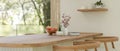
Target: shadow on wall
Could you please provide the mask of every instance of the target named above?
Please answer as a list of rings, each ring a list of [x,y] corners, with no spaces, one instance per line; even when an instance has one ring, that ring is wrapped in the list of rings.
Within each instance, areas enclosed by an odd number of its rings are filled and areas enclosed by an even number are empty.
[[[81,13],[86,20],[91,21],[100,21],[105,20],[108,14],[108,12],[83,12]]]
[[[82,16],[89,17],[95,17],[93,18],[99,17],[97,18],[101,17],[105,17],[106,16],[108,12],[84,12],[80,13],[84,15]]]

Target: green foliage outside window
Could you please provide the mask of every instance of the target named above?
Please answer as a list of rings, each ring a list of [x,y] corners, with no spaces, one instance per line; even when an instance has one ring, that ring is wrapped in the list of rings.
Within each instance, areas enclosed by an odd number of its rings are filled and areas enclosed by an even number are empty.
[[[9,0],[0,0],[0,33],[1,31],[0,35],[8,36],[9,35],[23,34],[26,33],[41,33],[45,32],[45,27],[49,25],[50,25],[50,0],[11,0],[13,1]]]

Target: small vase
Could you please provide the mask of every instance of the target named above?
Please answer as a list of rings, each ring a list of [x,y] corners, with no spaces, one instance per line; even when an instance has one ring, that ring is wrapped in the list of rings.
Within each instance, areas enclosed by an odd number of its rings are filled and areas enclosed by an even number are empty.
[[[61,30],[63,33],[63,35],[68,35],[68,28],[66,27],[62,24],[61,25]]]
[[[64,28],[63,33],[64,35],[68,35],[68,29],[66,28]]]

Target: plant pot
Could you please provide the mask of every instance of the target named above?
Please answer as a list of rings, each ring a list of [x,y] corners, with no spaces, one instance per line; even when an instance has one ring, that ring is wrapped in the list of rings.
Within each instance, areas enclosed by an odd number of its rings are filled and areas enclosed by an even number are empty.
[[[103,8],[103,5],[95,5],[95,8]]]

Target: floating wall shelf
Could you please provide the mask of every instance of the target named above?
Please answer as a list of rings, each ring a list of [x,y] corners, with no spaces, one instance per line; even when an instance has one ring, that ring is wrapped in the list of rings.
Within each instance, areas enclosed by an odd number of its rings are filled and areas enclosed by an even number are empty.
[[[87,12],[97,12],[104,11],[108,11],[108,9],[106,8],[95,8],[93,9],[79,9],[76,11]]]

